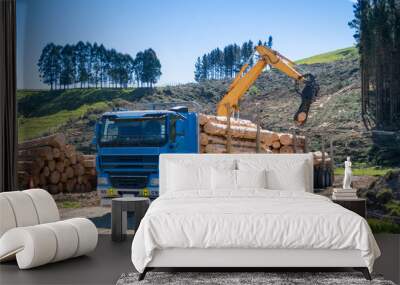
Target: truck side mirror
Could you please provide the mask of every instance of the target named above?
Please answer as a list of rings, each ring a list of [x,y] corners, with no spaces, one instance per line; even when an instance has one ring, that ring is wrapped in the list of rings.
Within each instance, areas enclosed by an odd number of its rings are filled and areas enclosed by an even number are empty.
[[[179,117],[175,117],[172,121],[171,119],[170,132],[170,139],[171,145],[170,143],[170,148],[174,149],[177,148],[180,143],[181,139],[178,138],[185,136],[185,120]]]
[[[98,123],[96,123],[95,128],[95,135],[92,140],[91,142],[90,149],[91,150],[96,151],[97,149],[97,140],[100,134],[100,124]]]
[[[185,136],[185,121],[181,120],[177,120],[176,123],[176,136]]]
[[[91,142],[90,146],[90,150],[95,151],[97,151],[97,141],[96,137],[94,137]]]
[[[170,123],[170,137],[172,142],[176,142],[177,141],[177,137],[180,137],[185,136],[185,126],[187,118],[181,114],[177,113],[171,118]]]
[[[95,128],[95,138],[99,136],[100,132],[100,124],[98,123],[96,123]]]

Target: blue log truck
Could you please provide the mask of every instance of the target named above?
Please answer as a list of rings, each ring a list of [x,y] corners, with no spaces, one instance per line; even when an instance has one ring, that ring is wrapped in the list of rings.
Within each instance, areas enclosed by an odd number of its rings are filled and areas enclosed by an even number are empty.
[[[140,111],[117,110],[104,113],[96,124],[94,141],[97,151],[96,163],[97,177],[97,190],[103,205],[110,204],[110,198],[122,196],[134,196],[154,198],[158,197],[159,176],[158,163],[160,153],[195,153],[199,152],[198,108],[196,104],[192,103],[195,108],[190,109],[186,106],[178,106],[167,108],[160,108],[155,104]],[[164,107],[171,104],[163,104]]]

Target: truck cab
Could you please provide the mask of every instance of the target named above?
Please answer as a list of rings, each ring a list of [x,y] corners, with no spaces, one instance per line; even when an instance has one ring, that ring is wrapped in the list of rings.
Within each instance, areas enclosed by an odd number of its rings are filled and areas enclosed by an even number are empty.
[[[196,112],[191,112],[185,107],[176,107],[168,110],[146,110],[136,111],[120,110],[104,113],[96,124],[94,141],[97,151],[96,161],[97,177],[97,190],[102,200],[103,205],[110,204],[110,199],[115,197],[128,196],[148,197],[152,199],[158,198],[159,174],[159,154],[164,153],[197,153],[199,145],[198,117]]]

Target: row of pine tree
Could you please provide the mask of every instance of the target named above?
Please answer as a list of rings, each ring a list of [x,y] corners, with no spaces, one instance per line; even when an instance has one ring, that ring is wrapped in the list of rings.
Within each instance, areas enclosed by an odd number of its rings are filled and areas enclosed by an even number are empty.
[[[38,62],[39,72],[42,82],[49,85],[51,89],[82,88],[88,87],[103,88],[109,87],[114,88],[128,87],[131,84],[132,85],[152,87],[159,79],[161,75],[161,64],[155,52],[151,48],[137,53],[134,59],[128,54],[119,53],[114,49],[106,49],[103,44],[92,43],[79,41],[77,44],[61,46],[50,43],[44,47]]]
[[[354,36],[358,44],[360,56],[361,69],[362,101],[362,115],[366,126],[381,129],[400,129],[400,0],[358,0],[354,5],[354,9],[355,19],[348,24],[356,31]]]
[[[253,42],[250,40],[245,42],[240,46],[236,44],[231,44],[224,47],[223,49],[217,48],[206,54],[197,58],[195,65],[194,79],[198,82],[206,80],[219,79],[229,79],[235,77],[236,73],[238,73],[243,65],[248,61],[250,66],[253,66],[254,62],[252,55],[255,47]],[[273,42],[272,36],[269,36],[268,41],[263,43],[261,40],[256,45],[263,45],[271,47]]]

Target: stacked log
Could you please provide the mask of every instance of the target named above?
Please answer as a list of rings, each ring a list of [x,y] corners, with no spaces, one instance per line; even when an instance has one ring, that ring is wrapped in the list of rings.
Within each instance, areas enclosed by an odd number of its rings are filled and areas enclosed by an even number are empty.
[[[230,138],[230,153],[253,153],[257,152],[257,125],[250,121],[246,120],[230,118],[230,125],[228,128],[228,119],[225,117],[219,117],[208,115],[200,114],[199,118],[200,130],[200,153],[228,153],[228,141]],[[278,153],[283,154],[300,153],[304,153],[306,148],[304,136],[299,136],[288,133],[281,133],[260,129],[259,131],[260,153]],[[331,186],[334,180],[332,160],[326,152],[317,151],[313,153],[314,159],[314,188],[325,188]]]
[[[257,125],[248,120],[230,118],[230,125],[228,128],[228,119],[225,117],[220,117],[209,115],[199,114],[199,121],[201,133],[200,135],[201,153],[227,153],[228,136],[230,139],[230,153],[253,153],[257,152]],[[304,152],[305,146],[305,136],[293,136],[293,134],[272,132],[267,130],[259,129],[260,153],[300,153]]]
[[[62,192],[88,192],[94,190],[96,186],[95,155],[85,155],[77,151],[73,145],[66,144],[64,135],[60,133],[56,134],[39,138],[21,143],[18,149],[18,180],[20,188],[30,188],[39,187],[47,190],[52,194],[56,194]]]

